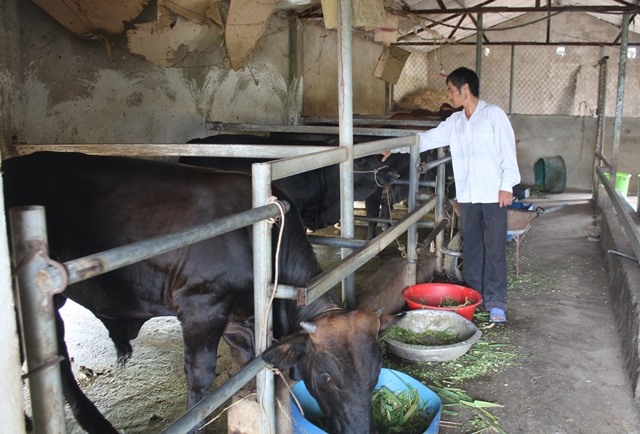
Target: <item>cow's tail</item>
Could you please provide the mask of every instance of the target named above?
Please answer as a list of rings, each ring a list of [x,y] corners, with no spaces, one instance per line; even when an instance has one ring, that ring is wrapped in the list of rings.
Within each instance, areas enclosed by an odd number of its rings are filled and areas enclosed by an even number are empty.
[[[89,433],[94,434],[117,434],[118,432],[82,391],[76,381],[72,368],[65,340],[65,334],[64,323],[57,308],[56,310],[56,324],[59,349],[60,355],[64,357],[60,364],[63,392],[64,396],[80,426]]]

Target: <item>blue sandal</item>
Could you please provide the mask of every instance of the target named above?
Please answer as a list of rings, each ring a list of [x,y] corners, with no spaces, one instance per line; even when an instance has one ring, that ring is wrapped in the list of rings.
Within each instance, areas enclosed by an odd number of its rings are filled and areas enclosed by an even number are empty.
[[[489,314],[489,318],[491,322],[496,323],[502,323],[506,322],[506,315],[504,310],[499,308],[491,308]]]

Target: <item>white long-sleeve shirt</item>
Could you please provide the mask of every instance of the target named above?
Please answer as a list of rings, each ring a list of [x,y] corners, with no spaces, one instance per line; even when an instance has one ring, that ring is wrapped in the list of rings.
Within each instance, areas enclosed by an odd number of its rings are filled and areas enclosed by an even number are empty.
[[[457,201],[463,203],[497,203],[499,190],[512,191],[513,186],[520,182],[520,175],[516,157],[515,134],[506,113],[499,107],[480,100],[471,117],[467,120],[464,110],[456,112],[433,129],[419,134],[420,142],[420,152],[449,145],[456,187]]]

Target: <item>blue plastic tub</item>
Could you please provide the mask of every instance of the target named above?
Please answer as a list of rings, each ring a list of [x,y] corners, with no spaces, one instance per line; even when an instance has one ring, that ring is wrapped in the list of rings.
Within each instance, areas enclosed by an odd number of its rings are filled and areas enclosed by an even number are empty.
[[[430,425],[422,434],[438,434],[442,407],[441,401],[437,394],[432,391],[426,386],[415,379],[401,372],[389,369],[383,368],[376,386],[376,390],[385,386],[395,393],[408,390],[408,385],[415,389],[426,405],[426,409],[432,412],[434,416]],[[306,416],[312,419],[317,419],[322,417],[322,413],[316,401],[308,392],[304,382],[299,381],[292,388],[294,394],[300,403]],[[325,434],[327,433],[312,423],[303,416],[292,398],[291,398],[291,411],[293,430],[294,434]]]

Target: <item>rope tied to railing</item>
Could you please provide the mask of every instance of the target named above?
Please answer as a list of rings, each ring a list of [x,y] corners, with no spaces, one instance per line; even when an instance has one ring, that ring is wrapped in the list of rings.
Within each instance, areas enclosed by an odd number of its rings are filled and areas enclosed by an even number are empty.
[[[274,275],[272,289],[269,299],[268,307],[265,311],[265,317],[262,324],[267,324],[268,316],[273,304],[277,290],[279,274],[279,257],[281,245],[285,222],[285,215],[286,211],[283,204],[275,196],[271,196],[267,202],[270,204],[274,204],[278,207],[280,214],[278,217],[266,219],[270,225],[278,224],[279,226],[278,240],[277,240],[274,264]],[[264,403],[263,396],[261,396],[259,403]],[[262,411],[266,414],[266,410],[262,407]],[[263,394],[264,390],[262,390]]]

